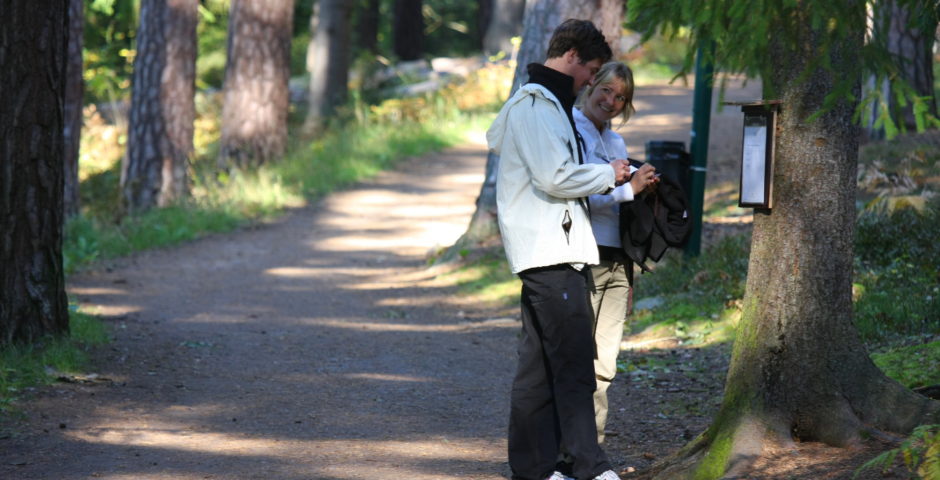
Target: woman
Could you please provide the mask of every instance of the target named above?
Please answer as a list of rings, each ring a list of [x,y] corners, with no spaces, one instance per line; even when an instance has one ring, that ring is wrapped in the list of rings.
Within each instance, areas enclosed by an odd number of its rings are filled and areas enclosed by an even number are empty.
[[[621,247],[619,224],[620,203],[632,201],[634,197],[656,181],[655,170],[651,165],[645,164],[634,172],[629,182],[614,189],[606,195],[590,195],[591,222],[600,255],[600,264],[591,268],[594,281],[592,300],[595,316],[595,335],[596,355],[594,363],[597,386],[594,396],[596,424],[599,442],[603,442],[608,406],[606,391],[616,373],[616,362],[622,338],[629,292],[628,269],[634,268]],[[583,92],[573,113],[577,128],[584,140],[587,163],[609,163],[616,159],[627,159],[627,153],[624,140],[610,128],[611,120],[619,116],[624,124],[635,111],[632,102],[634,87],[632,71],[621,62],[608,62],[599,70],[592,85]]]

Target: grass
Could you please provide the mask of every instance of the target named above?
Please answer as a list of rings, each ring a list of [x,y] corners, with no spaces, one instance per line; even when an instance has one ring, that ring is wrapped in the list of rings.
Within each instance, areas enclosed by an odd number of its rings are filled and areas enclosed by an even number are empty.
[[[449,284],[457,286],[460,295],[471,298],[475,301],[498,307],[506,307],[517,303],[521,286],[521,282],[516,275],[512,274],[501,250],[491,250],[480,251],[477,257],[470,260],[466,259],[459,264],[458,268],[441,276],[442,280]]]
[[[0,414],[5,415],[15,411],[15,402],[38,385],[47,385],[55,382],[59,375],[80,373],[88,364],[88,352],[90,348],[108,342],[108,336],[105,325],[94,316],[79,311],[73,304],[70,308],[70,336],[61,338],[48,338],[30,345],[12,345],[0,349]]]
[[[940,341],[934,341],[924,344],[892,348],[882,352],[877,352],[872,354],[873,361],[885,374],[910,388],[914,388],[940,384]]]
[[[118,206],[121,139],[107,123],[91,118],[88,135],[100,135],[83,143],[92,153],[83,153],[82,214],[67,224],[64,245],[65,272],[70,273],[98,260],[123,256],[136,251],[178,244],[210,233],[229,231],[251,222],[262,222],[331,192],[372,176],[392,166],[400,159],[440,150],[464,140],[468,133],[483,129],[490,116],[463,112],[451,106],[428,107],[426,99],[416,99],[421,108],[398,99],[393,106],[385,105],[375,113],[362,113],[362,119],[329,131],[313,142],[294,138],[283,160],[251,170],[221,173],[214,170],[214,147],[210,144],[196,146],[205,155],[193,162],[191,196],[178,204],[132,216],[124,216]],[[218,137],[207,133],[217,129],[203,118],[196,122],[204,127],[197,136],[207,142],[216,141]],[[217,108],[204,107],[207,113],[217,112]]]

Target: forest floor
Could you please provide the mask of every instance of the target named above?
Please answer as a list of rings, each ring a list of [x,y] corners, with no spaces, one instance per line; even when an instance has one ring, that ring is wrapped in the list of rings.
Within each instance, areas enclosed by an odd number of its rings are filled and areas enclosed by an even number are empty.
[[[91,479],[264,479],[268,480],[465,479],[493,480],[507,478],[506,437],[510,383],[515,366],[516,337],[520,327],[517,308],[489,306],[460,295],[439,268],[427,268],[428,253],[453,243],[465,228],[483,177],[485,147],[478,142],[402,163],[398,168],[266,224],[101,264],[69,278],[69,298],[110,325],[114,341],[93,351],[94,370],[36,390],[0,428],[0,479]],[[625,360],[646,367],[619,376],[610,389],[611,417],[606,451],[625,478],[642,478],[644,470],[704,430],[719,403],[729,355],[728,345],[698,348],[662,343],[623,352]],[[633,156],[644,159],[642,144],[649,139],[688,141],[692,89],[667,85],[637,90],[637,115],[624,131]],[[803,442],[771,463],[759,465],[751,479],[846,479],[883,444],[849,451]],[[713,118],[708,184],[735,183],[735,150],[740,148],[740,111],[731,107]],[[746,214],[705,224],[705,244],[722,234],[749,228]],[[743,99],[756,99],[759,85],[740,90]]]

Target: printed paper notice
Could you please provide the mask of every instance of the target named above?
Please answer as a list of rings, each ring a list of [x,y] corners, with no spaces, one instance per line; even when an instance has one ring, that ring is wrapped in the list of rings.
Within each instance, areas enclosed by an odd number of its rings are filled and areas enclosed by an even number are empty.
[[[741,203],[748,204],[761,204],[765,203],[766,148],[767,134],[766,118],[759,116],[746,116],[744,128],[741,191]]]

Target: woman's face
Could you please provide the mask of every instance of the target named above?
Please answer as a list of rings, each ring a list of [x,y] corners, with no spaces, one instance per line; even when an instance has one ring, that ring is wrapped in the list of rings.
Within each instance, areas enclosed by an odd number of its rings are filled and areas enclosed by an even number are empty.
[[[604,123],[621,114],[626,106],[626,86],[624,81],[620,78],[614,77],[610,81],[596,86],[583,107],[583,113],[595,123]]]

